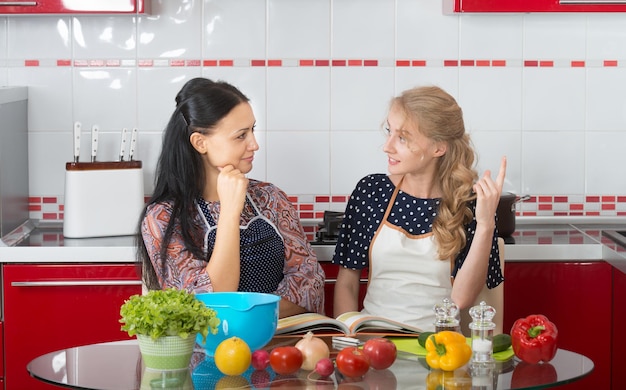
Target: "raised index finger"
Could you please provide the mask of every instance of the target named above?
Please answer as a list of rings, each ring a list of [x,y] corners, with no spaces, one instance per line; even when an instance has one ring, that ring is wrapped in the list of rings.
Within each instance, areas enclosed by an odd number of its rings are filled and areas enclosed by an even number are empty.
[[[499,190],[501,191],[503,187],[506,174],[506,167],[507,163],[506,156],[503,156],[501,162],[500,170],[496,179],[496,182]]]

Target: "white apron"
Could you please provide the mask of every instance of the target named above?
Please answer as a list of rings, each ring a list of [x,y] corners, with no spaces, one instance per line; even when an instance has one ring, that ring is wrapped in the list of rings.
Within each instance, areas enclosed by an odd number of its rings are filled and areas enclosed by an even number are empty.
[[[391,224],[387,220],[402,182],[401,178],[390,200],[381,224],[375,234],[370,246],[369,257],[369,278],[367,291],[363,304],[363,312],[392,319],[418,327],[423,330],[434,330],[435,315],[432,307],[451,294],[451,262],[439,260],[437,254],[437,247],[433,233],[418,235],[411,235],[400,228]]]

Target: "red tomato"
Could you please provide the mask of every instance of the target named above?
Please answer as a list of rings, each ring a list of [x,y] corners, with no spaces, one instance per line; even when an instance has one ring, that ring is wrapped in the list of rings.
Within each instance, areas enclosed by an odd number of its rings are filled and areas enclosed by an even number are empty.
[[[374,338],[366,341],[363,347],[363,351],[368,357],[372,368],[380,370],[388,368],[393,364],[397,356],[397,349],[395,344],[387,338]]]
[[[353,378],[362,376],[369,370],[370,364],[367,355],[361,350],[356,347],[346,347],[337,354],[336,361],[337,369],[345,376]]]
[[[293,373],[299,370],[303,362],[303,356],[300,350],[294,346],[283,346],[274,348],[270,353],[269,360],[271,368],[278,374],[284,375]]]

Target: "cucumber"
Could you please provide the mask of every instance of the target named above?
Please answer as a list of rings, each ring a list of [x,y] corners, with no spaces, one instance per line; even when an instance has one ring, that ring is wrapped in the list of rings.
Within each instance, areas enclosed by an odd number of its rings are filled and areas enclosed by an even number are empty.
[[[501,352],[507,350],[512,345],[511,342],[511,336],[507,334],[499,334],[494,336],[493,337],[492,341],[493,345],[493,353]]]
[[[423,332],[419,334],[418,339],[418,344],[424,348],[425,348],[426,341],[430,335],[434,334],[434,332]]]

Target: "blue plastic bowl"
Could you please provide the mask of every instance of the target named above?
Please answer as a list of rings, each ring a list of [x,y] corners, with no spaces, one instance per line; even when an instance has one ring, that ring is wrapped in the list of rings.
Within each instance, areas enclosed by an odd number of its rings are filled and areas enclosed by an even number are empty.
[[[220,321],[217,334],[208,334],[205,344],[199,334],[196,341],[204,347],[208,356],[214,356],[214,351],[223,340],[236,336],[244,340],[252,351],[262,348],[271,340],[275,333],[277,326],[279,314],[279,296],[271,294],[247,292],[214,292],[196,294],[196,298],[203,302],[206,306],[215,310]]]

